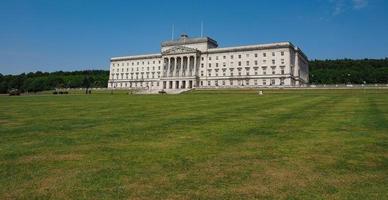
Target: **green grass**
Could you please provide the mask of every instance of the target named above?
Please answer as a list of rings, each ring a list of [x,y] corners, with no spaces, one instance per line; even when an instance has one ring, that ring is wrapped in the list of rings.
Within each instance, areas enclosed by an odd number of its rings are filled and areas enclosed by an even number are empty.
[[[388,199],[388,90],[354,90],[265,90],[265,96],[259,96],[252,90],[197,91],[180,95],[127,95],[123,93],[84,95],[49,95],[12,97],[0,96],[0,199],[256,199]]]

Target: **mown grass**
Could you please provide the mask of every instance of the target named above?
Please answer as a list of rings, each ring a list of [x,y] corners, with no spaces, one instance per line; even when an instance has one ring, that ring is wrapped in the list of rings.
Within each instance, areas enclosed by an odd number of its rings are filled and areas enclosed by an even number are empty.
[[[254,90],[220,90],[216,91],[197,91],[179,95],[127,95],[123,93],[86,95],[40,96],[0,97],[0,199],[256,199],[388,199],[388,90],[266,90],[264,96],[258,96]]]

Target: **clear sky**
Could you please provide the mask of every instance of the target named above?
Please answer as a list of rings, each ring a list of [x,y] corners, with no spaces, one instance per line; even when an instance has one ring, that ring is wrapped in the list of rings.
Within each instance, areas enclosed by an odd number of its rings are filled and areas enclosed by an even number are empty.
[[[0,0],[0,74],[14,74],[39,70],[46,71],[96,69],[109,69],[109,57],[160,52],[160,42],[171,38],[171,26],[175,24],[175,37],[184,32],[193,37],[200,35],[200,23],[204,21],[204,34],[217,40],[221,47],[274,42],[289,41],[300,47],[310,59],[361,58],[381,58],[388,57],[388,0],[224,0],[162,0],[158,1],[144,0],[136,1],[94,0]]]

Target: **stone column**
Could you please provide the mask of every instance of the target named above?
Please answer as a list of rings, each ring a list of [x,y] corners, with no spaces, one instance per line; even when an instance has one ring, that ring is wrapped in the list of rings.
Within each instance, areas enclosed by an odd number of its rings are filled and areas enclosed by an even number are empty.
[[[194,55],[194,64],[193,62],[194,67],[193,65],[194,76],[196,76],[197,72],[197,65],[196,67],[197,63],[197,57],[198,56]]]
[[[193,84],[193,88],[196,87],[197,87],[197,81],[196,77],[197,73],[197,55],[194,55],[193,69],[194,73],[193,71],[194,75],[193,73],[194,79]]]
[[[181,66],[181,61],[182,63],[181,58],[179,55],[177,58],[177,61],[179,58],[180,62],[178,66],[177,64],[177,75],[175,76],[180,77],[181,69],[180,70]]]
[[[174,57],[174,61],[173,74],[172,76],[175,77],[177,68],[177,57]],[[175,83],[175,82],[174,81],[174,83]]]
[[[170,69],[170,65],[171,61],[170,62],[170,57],[167,57],[167,63],[166,76],[164,77],[168,77],[170,75],[168,74]]]
[[[174,57],[170,57],[170,68],[168,74],[169,72],[169,77],[171,77],[172,76],[171,71],[172,73],[174,65],[173,58]]]
[[[163,77],[167,77],[168,66],[169,64],[169,59],[168,58],[164,58],[164,64],[162,70],[162,75]]]
[[[167,58],[167,64],[166,73],[166,77],[168,77],[168,72],[170,68],[170,58]]]
[[[190,57],[188,56],[186,56],[186,75],[188,76],[190,72],[190,62],[189,64],[190,60]]]
[[[183,73],[184,63],[184,56],[181,56],[180,72],[179,76],[182,77],[183,77]]]
[[[191,61],[191,56],[188,56],[187,59],[187,64],[188,66],[187,67],[189,75],[192,76]]]

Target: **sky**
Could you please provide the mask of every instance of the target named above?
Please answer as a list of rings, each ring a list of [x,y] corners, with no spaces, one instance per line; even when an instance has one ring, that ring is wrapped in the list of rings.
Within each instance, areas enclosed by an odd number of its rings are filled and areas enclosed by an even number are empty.
[[[0,0],[0,74],[15,74],[38,71],[65,71],[99,69],[109,70],[109,61],[110,57],[160,52],[160,42],[171,39],[173,25],[176,39],[182,32],[192,37],[200,37],[202,21],[204,28],[204,35],[215,39],[221,47],[289,41],[302,49],[309,59],[366,58],[388,58],[388,0],[223,0],[143,0],[139,1],[99,0]]]

